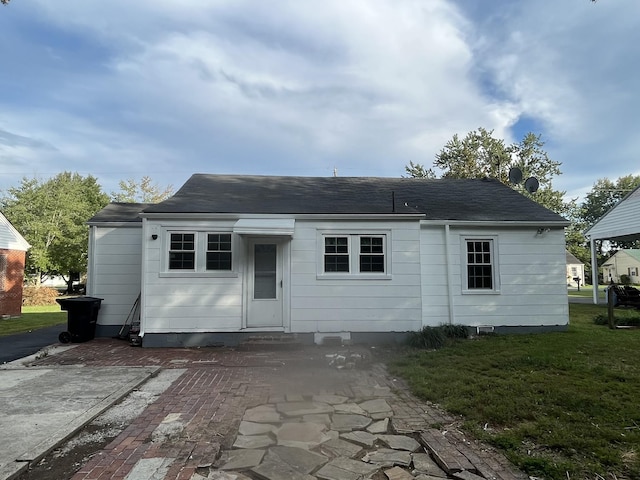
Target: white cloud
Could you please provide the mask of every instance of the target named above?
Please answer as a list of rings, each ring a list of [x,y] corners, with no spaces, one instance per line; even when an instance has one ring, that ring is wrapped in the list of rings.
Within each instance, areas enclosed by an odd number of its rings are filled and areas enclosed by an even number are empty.
[[[100,172],[99,178],[114,189],[119,179],[149,173],[158,183],[173,183],[195,172],[329,175],[335,165],[342,175],[401,175],[409,160],[430,166],[435,154],[456,133],[462,135],[479,127],[494,129],[496,136],[514,141],[513,125],[525,117],[539,124],[552,157],[562,161],[565,174],[558,187],[570,190],[590,185],[600,176],[621,176],[638,149],[636,76],[639,6],[630,0],[611,2],[494,2],[480,6],[463,1],[367,0],[313,2],[302,0],[277,2],[184,0],[86,2],[37,0],[28,6],[19,2],[5,10],[20,17],[27,31],[7,30],[13,49],[7,53],[6,66],[20,76],[0,75],[0,86],[11,86],[12,97],[0,90],[0,129],[50,146],[49,150],[28,143],[16,150],[0,135],[0,158],[14,161],[9,171],[29,166],[53,172],[73,168]]]

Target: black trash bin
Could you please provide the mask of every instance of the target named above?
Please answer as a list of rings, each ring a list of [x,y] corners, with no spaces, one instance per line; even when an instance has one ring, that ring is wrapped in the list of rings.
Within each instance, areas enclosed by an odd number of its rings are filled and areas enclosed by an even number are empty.
[[[68,313],[67,331],[60,333],[58,338],[61,343],[78,342],[85,342],[94,338],[98,314],[101,304],[102,298],[89,297],[86,296],[82,297],[61,298],[56,300],[60,305],[62,310],[66,310]]]

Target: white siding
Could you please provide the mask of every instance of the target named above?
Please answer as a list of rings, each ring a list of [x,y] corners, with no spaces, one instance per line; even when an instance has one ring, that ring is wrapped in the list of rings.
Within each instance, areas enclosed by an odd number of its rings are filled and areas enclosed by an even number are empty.
[[[419,222],[399,221],[393,222],[362,222],[352,221],[318,222],[297,220],[291,247],[291,330],[297,332],[380,332],[391,331],[401,332],[419,328],[421,320],[419,250]],[[321,231],[334,231],[346,234],[365,234],[369,232],[388,232],[388,250],[387,255],[391,255],[391,276],[383,279],[360,279],[346,275],[345,278],[322,278],[322,254],[323,246],[319,240]]]
[[[13,226],[4,215],[0,212],[0,249],[13,250],[26,251],[30,246],[18,231]]]
[[[472,326],[484,325],[499,326],[541,326],[566,325],[568,321],[568,303],[566,289],[566,266],[564,233],[562,229],[552,230],[540,235],[533,229],[505,229],[449,228],[449,257],[451,264],[451,292],[447,287],[447,274],[445,248],[445,228],[441,226],[424,226],[421,236],[422,292],[423,325],[435,326],[450,322]],[[463,293],[463,282],[466,278],[463,270],[464,260],[461,253],[461,241],[467,236],[485,235],[496,239],[496,250],[498,257],[499,291],[492,293]],[[450,308],[449,293],[451,294],[451,313]]]
[[[92,227],[92,235],[89,256],[90,260],[88,276],[87,294],[96,297],[103,299],[98,318],[98,325],[122,325],[127,318],[141,289],[141,226],[129,227]]]
[[[589,229],[584,234],[593,239],[606,239],[628,235],[636,235],[640,233],[640,193],[640,188],[635,190],[602,217]]]
[[[164,263],[168,252],[167,231],[177,229],[205,232],[230,231],[235,221],[210,221],[188,222],[168,221],[162,222],[147,220],[144,227],[145,269],[143,296],[143,327],[145,333],[196,332],[233,332],[242,330],[243,310],[243,279],[245,270],[244,259],[244,243],[241,236],[234,236],[233,255],[234,272],[230,275],[202,274],[197,275],[188,273],[166,275]],[[158,234],[158,240],[151,240],[151,232]]]

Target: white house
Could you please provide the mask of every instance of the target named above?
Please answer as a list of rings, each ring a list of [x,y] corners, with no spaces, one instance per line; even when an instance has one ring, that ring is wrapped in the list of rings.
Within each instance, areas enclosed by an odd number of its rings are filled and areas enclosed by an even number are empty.
[[[584,284],[585,278],[585,273],[584,264],[580,260],[567,250],[566,253],[566,269],[567,287],[578,287]]]
[[[301,341],[320,343],[328,336],[355,342],[395,341],[424,326],[452,323],[499,332],[564,330],[568,324],[564,228],[569,222],[495,180],[445,179],[243,176],[194,174],[173,197],[155,205],[111,204],[90,220],[88,295],[103,298],[98,323],[98,335],[115,335],[140,293],[140,333],[143,346],[234,345],[251,335],[295,333]]]
[[[636,284],[640,283],[640,249],[623,249],[617,251],[606,260],[602,266],[602,272],[604,281],[611,283],[612,281],[616,283],[621,283],[622,279],[622,275],[627,275],[631,283]]]

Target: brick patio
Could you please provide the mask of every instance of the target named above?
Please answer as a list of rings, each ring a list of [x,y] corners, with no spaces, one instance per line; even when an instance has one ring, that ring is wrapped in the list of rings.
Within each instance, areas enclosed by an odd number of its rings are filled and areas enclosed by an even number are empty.
[[[199,467],[207,467],[214,463],[220,451],[232,447],[243,412],[248,408],[268,403],[275,395],[308,395],[328,393],[354,398],[374,398],[377,391],[386,392],[386,399],[395,414],[392,421],[394,430],[404,433],[420,433],[437,438],[438,427],[447,426],[448,433],[436,442],[441,455],[459,459],[463,457],[472,462],[486,479],[524,479],[528,477],[513,468],[505,458],[492,449],[469,440],[455,428],[456,419],[413,397],[403,382],[388,375],[384,365],[371,357],[370,350],[359,350],[368,361],[356,369],[338,369],[328,366],[325,356],[337,348],[306,347],[302,350],[276,351],[241,350],[225,348],[155,349],[132,347],[126,342],[112,339],[96,339],[56,355],[39,360],[35,365],[143,366],[186,369],[184,373],[152,404],[115,439],[80,468],[72,480],[123,479],[139,460],[162,457],[174,459],[164,479],[190,480]],[[180,434],[163,442],[152,442],[152,434],[170,413],[179,417],[185,428]]]

